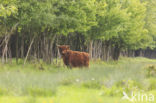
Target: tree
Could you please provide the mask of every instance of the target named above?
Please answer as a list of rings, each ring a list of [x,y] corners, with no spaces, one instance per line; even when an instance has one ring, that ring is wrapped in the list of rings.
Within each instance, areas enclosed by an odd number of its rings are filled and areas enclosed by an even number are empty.
[[[144,22],[146,7],[145,9],[145,4],[140,2],[139,0],[130,0],[132,1],[124,0],[123,1],[117,0],[105,0],[101,1],[98,1],[98,4],[103,3],[104,5],[99,8],[97,12],[98,12],[97,18],[98,26],[96,26],[91,29],[91,33],[92,33],[90,36],[97,39],[100,39],[107,42],[113,47],[114,47],[113,55],[112,56],[114,60],[117,60],[119,56],[121,50],[124,49],[129,48],[133,49],[144,48],[148,46],[150,40],[151,40],[149,35],[147,35],[147,31],[148,32],[144,27],[145,22]]]
[[[95,11],[95,6],[94,4],[95,0],[72,0],[74,1],[69,0],[63,1],[65,0],[59,0],[61,1],[56,1],[58,2],[54,5],[57,5],[58,11],[56,12],[55,13],[57,17],[55,21],[55,27],[54,32],[55,30],[57,34],[60,34],[67,35],[72,32],[85,32],[90,29],[91,26],[96,25],[95,19],[96,19],[95,15],[96,9]]]
[[[150,35],[151,36],[153,40],[151,40],[151,45],[148,47],[152,48],[156,48],[156,15],[155,14],[156,10],[155,6],[156,8],[156,1],[154,0],[142,0],[147,3],[146,8],[147,8],[146,13],[145,24],[145,28],[149,29],[148,30],[148,35]]]
[[[57,49],[56,44],[72,44],[71,48],[77,50],[90,51],[90,57],[98,58],[102,58],[106,60],[110,58],[117,60],[119,56],[121,51],[126,51],[140,49],[146,49],[146,47],[155,48],[155,23],[153,22],[155,19],[154,14],[155,8],[155,2],[151,0],[147,2],[148,3],[138,0],[75,0],[14,0],[0,0],[0,25],[1,29],[0,34],[0,42],[3,44],[0,48],[2,51],[2,58],[7,57],[8,54],[16,57],[17,63],[19,57],[24,58],[25,56],[25,64],[27,60],[37,60],[44,59],[42,60],[50,64],[53,60],[53,58],[57,57],[58,50]],[[14,47],[17,47],[15,52]],[[16,39],[13,41],[11,40]]]
[[[13,34],[13,32],[14,32],[16,28],[18,23],[17,23],[13,21],[11,21],[11,18],[14,18],[17,13],[18,10],[15,4],[16,0],[8,0],[4,1],[0,1],[0,29],[1,27],[0,35],[2,38],[2,44],[1,42],[2,50],[2,60],[3,64],[5,62],[7,62],[8,54],[10,55],[10,53],[8,53],[9,47],[8,48],[8,43],[10,39],[11,34]]]

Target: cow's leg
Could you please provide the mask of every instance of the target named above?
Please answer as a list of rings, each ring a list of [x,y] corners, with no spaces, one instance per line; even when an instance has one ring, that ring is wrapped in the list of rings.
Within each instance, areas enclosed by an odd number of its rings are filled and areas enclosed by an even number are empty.
[[[67,65],[67,68],[72,69],[72,66],[71,65]]]

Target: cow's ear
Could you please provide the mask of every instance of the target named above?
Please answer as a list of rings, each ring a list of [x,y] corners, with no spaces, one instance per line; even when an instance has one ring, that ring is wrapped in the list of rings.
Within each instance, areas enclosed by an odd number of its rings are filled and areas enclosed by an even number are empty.
[[[56,44],[57,47],[60,47],[60,45]]]
[[[69,45],[65,46],[68,48],[66,49],[70,49],[70,46]]]

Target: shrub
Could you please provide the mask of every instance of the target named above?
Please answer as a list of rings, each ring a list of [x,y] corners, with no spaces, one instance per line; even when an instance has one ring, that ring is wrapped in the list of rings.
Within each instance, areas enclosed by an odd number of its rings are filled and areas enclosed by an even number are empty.
[[[148,87],[147,88],[148,90],[152,90],[156,89],[156,79],[154,78],[149,78],[146,83],[148,83]]]
[[[37,96],[52,96],[56,94],[56,90],[47,89],[43,88],[37,88],[33,87],[35,88],[27,88],[26,92],[25,90],[26,94],[26,95]]]
[[[145,67],[146,73],[147,78],[148,77],[152,77],[156,76],[156,65],[148,65]]]
[[[88,88],[100,89],[102,85],[97,81],[90,81],[82,83],[82,86]]]

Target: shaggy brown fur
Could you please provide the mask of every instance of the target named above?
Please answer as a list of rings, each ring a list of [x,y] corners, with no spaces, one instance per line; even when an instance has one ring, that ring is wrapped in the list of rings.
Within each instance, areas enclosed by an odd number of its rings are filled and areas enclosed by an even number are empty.
[[[85,52],[74,51],[70,50],[69,46],[67,45],[60,45],[62,46],[58,46],[60,53],[63,59],[64,64],[69,67],[85,67],[83,66],[88,67],[89,67],[89,54]]]
[[[68,66],[73,67],[89,67],[89,54],[85,52],[74,51],[70,50],[66,50],[62,52],[62,55],[64,63]]]
[[[70,50],[70,49],[69,45],[60,45],[58,46],[59,50],[59,51],[62,57],[62,52],[65,50]]]

